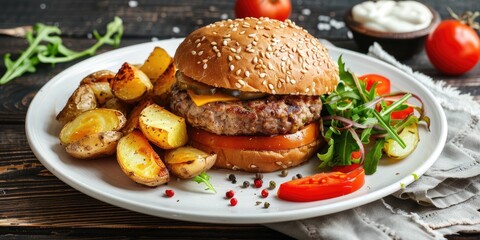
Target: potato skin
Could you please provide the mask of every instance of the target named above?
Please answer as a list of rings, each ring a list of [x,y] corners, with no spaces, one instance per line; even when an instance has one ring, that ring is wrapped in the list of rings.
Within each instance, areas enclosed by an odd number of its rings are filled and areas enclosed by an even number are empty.
[[[65,147],[67,153],[76,158],[81,159],[92,159],[109,156],[113,155],[116,151],[116,147],[118,142],[123,135],[121,132],[113,131],[106,131],[108,132],[103,132],[86,136],[77,141],[70,144]]]
[[[157,186],[168,182],[170,178],[169,172],[157,153],[156,153],[143,134],[139,131],[135,130],[122,137],[118,143],[117,148],[117,160],[122,170],[129,178],[138,183],[148,186]]]
[[[94,91],[90,86],[86,85],[80,85],[72,94],[69,98],[64,108],[60,111],[56,117],[56,119],[63,124],[65,124],[71,121],[80,114],[89,110],[95,109],[97,106],[97,102]]]
[[[387,139],[384,145],[383,150],[390,159],[399,160],[403,159],[410,155],[415,149],[418,144],[419,140],[418,129],[418,124],[414,123],[404,128],[399,134],[399,136],[405,143],[407,147],[403,148],[393,139]]]
[[[83,78],[81,82],[80,81],[81,86],[83,84],[97,83],[102,82],[108,82],[115,77],[115,72],[108,70],[100,70],[90,74]]]
[[[140,129],[139,122],[140,115],[143,109],[152,104],[154,104],[153,100],[151,98],[147,97],[148,98],[143,99],[139,104],[135,105],[133,109],[131,111],[128,116],[126,125],[125,126],[122,130],[123,134],[127,134],[131,132],[136,129]]]
[[[187,179],[192,178],[210,169],[214,165],[216,158],[216,154],[208,154],[198,149],[194,148],[190,146],[184,146],[172,150],[168,150],[165,155],[165,162],[167,166],[171,173],[178,177],[182,179]]]
[[[171,89],[176,82],[176,76],[175,78],[176,68],[175,66],[172,62],[165,71],[158,78],[154,83],[152,93],[152,95],[156,103],[157,103],[161,106],[165,106],[169,104],[170,103],[169,96]]]

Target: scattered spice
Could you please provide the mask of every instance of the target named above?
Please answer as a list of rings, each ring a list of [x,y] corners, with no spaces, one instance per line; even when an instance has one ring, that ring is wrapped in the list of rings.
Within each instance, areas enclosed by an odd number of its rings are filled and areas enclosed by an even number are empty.
[[[228,178],[231,182],[232,181],[236,180],[236,176],[233,174],[229,174]]]
[[[230,205],[232,206],[236,206],[238,202],[239,201],[235,198],[231,198],[230,201]]]
[[[269,183],[269,189],[272,190],[276,188],[276,184],[272,179]]]
[[[298,179],[298,178],[295,174],[293,177],[292,175],[292,180],[294,180]]]
[[[282,170],[280,176],[282,177],[286,177],[288,174],[288,170]]]
[[[302,174],[298,173],[297,175],[296,173],[296,176],[298,179],[303,178]]]
[[[257,200],[255,205],[257,206],[261,204],[263,202],[259,201],[258,202]]]
[[[230,190],[226,192],[226,198],[230,199],[233,198],[234,194],[234,191],[232,190]]]
[[[269,208],[270,207],[270,203],[269,202],[265,202],[264,204],[264,208]]]
[[[244,181],[243,183],[243,187],[246,188],[250,186],[250,182],[248,181]]]
[[[262,187],[263,183],[264,182],[260,179],[255,179],[254,181],[254,185],[257,189],[258,188]]]
[[[261,173],[256,173],[255,179],[263,179],[263,174]]]
[[[264,198],[268,197],[269,193],[267,189],[263,189],[261,192],[262,197]]]
[[[175,193],[174,192],[172,189],[169,189],[165,190],[165,195],[168,197],[173,197]]]

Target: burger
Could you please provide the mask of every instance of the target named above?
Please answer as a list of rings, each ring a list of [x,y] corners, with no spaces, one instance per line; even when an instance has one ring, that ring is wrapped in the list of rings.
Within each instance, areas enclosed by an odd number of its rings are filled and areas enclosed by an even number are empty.
[[[338,67],[330,57],[325,47],[314,37],[290,20],[282,21],[265,18],[247,18],[220,21],[195,30],[179,45],[174,56],[174,62],[177,68],[177,83],[172,90],[170,106],[171,111],[185,118],[189,126],[189,144],[206,152],[218,154],[215,167],[252,172],[270,172],[298,165],[310,159],[323,143],[319,127],[322,105],[320,95],[332,92],[338,84]]]

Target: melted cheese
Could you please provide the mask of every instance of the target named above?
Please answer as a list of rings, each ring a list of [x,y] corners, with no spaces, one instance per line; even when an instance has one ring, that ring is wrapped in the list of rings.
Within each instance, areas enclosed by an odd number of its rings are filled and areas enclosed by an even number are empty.
[[[212,95],[199,95],[195,93],[191,90],[188,90],[187,92],[192,100],[197,106],[201,106],[208,103],[213,102],[217,102],[236,101],[240,99],[238,98],[218,92]]]

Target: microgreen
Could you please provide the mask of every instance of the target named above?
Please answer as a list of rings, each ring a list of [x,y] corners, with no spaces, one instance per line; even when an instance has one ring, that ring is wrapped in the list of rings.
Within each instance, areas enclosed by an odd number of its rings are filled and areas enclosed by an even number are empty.
[[[60,36],[61,31],[58,27],[46,25],[39,23],[34,26],[33,31],[26,33],[26,39],[29,46],[20,56],[17,60],[13,61],[10,53],[4,54],[4,63],[7,70],[0,79],[0,85],[4,84],[28,72],[32,73],[36,71],[36,66],[40,63],[48,63],[53,64],[71,61],[86,56],[92,56],[102,45],[107,44],[118,48],[123,32],[123,26],[122,21],[119,17],[115,17],[113,21],[108,24],[105,35],[101,35],[96,31],[93,32],[97,42],[88,49],[79,52],[71,50],[64,46]]]
[[[377,96],[375,93],[375,85],[368,92],[364,82],[359,80],[356,75],[346,69],[341,55],[338,60],[340,82],[337,88],[333,93],[323,96],[322,100],[324,104],[322,133],[327,143],[327,148],[322,153],[316,154],[321,162],[319,168],[348,165],[352,163],[351,156],[352,152],[359,151],[362,153],[361,158],[366,174],[372,174],[376,171],[378,163],[383,154],[382,149],[384,144],[387,139],[392,139],[398,142],[401,147],[405,147],[405,144],[398,134],[407,126],[415,122],[424,121],[429,126],[429,119],[425,116],[424,111],[423,103],[418,96],[408,93],[395,93],[384,96]],[[412,115],[402,120],[393,120],[389,117],[392,112],[404,109],[410,106],[414,107],[420,114],[418,118]],[[421,102],[421,107],[413,106],[406,101],[413,97]],[[375,109],[377,104],[381,106],[380,112]],[[388,106],[387,101],[392,102]],[[367,147],[370,150],[366,152]]]
[[[205,190],[210,190],[216,193],[216,191],[212,184],[210,182],[210,177],[207,173],[203,172],[193,178],[192,180],[200,184],[200,183],[204,183],[206,186]]]

